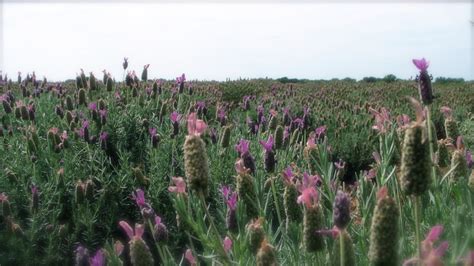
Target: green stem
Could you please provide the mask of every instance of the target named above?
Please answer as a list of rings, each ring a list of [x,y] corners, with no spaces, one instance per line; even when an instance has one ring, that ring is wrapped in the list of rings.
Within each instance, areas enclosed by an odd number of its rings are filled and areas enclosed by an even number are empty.
[[[344,240],[343,236],[345,228],[344,230],[341,230],[339,234],[340,248],[340,265],[343,266],[345,265],[345,259],[344,244]]]
[[[274,180],[275,179],[271,178],[271,187],[273,195],[275,207],[276,207],[278,220],[280,225],[284,224],[282,222],[281,212],[277,198],[276,189],[274,184]]]
[[[427,119],[428,135],[430,154],[431,168],[432,172],[431,172],[433,183],[434,181],[435,185],[436,187],[438,183],[438,181],[436,177],[436,171],[435,166],[433,160],[434,155],[433,140],[432,124],[431,117],[431,113],[428,105],[427,108]]]
[[[414,196],[413,201],[414,205],[415,223],[415,227],[416,241],[418,258],[422,259],[421,258],[421,241],[420,232],[421,222],[420,198],[419,196]]]

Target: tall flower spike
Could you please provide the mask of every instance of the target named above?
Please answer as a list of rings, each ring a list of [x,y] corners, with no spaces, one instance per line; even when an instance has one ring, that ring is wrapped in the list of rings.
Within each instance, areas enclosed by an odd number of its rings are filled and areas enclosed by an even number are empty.
[[[264,154],[264,160],[265,170],[270,173],[274,171],[275,166],[276,162],[275,158],[275,154],[273,150],[273,146],[274,142],[273,137],[274,136],[270,135],[267,141],[260,141],[260,143],[264,149],[265,153]]]
[[[196,113],[191,113],[188,117],[188,135],[183,146],[184,152],[184,162],[186,178],[191,189],[199,193],[203,193],[206,197],[208,193],[209,171],[208,159],[205,144],[200,135],[205,131],[207,126],[204,121],[197,119]]]
[[[387,187],[383,186],[377,193],[377,201],[372,220],[369,251],[369,259],[372,265],[399,265],[398,249],[399,239],[399,228],[398,224],[399,214],[398,207],[394,199],[389,196]]]
[[[285,212],[286,220],[286,225],[287,231],[290,227],[291,222],[301,223],[301,209],[298,205],[298,198],[299,194],[295,182],[296,177],[292,170],[291,165],[285,170],[283,171],[282,175],[285,186],[283,196],[283,203]]]
[[[417,118],[416,122],[412,122],[406,130],[402,147],[401,165],[400,178],[402,190],[408,195],[420,196],[427,190],[431,182],[431,174],[430,174],[432,162],[429,150],[429,142],[427,136],[427,129],[423,120],[423,109],[420,103],[411,97],[410,99],[415,108],[417,114]]]
[[[420,59],[414,59],[412,60],[414,64],[420,71],[419,75],[417,76],[418,84],[418,88],[420,99],[423,103],[423,104],[427,105],[431,104],[434,98],[433,95],[431,82],[431,78],[428,73],[427,71],[429,64],[429,62],[424,58]]]
[[[248,245],[250,250],[253,254],[257,254],[258,251],[265,237],[265,233],[262,227],[263,221],[262,217],[254,220],[248,224],[247,223],[246,229],[248,236],[249,245]]]
[[[347,227],[350,221],[350,200],[349,196],[345,193],[341,191],[338,191],[334,200],[333,213],[333,217],[334,225],[338,227],[338,229],[343,230]]]

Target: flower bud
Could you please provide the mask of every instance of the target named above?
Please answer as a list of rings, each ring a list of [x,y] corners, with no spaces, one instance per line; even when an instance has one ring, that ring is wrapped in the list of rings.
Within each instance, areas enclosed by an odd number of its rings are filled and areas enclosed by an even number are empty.
[[[299,207],[297,202],[298,194],[299,194],[295,184],[290,184],[285,186],[283,197],[283,202],[286,218],[286,227],[288,230],[290,222],[300,223],[302,217],[300,207]]]
[[[130,257],[132,265],[137,266],[154,265],[154,262],[153,257],[148,247],[142,238],[135,238],[130,241]]]
[[[399,265],[398,247],[399,239],[399,212],[398,207],[394,199],[387,194],[387,188],[385,187],[378,192],[376,205],[374,211],[372,220],[370,240],[369,257],[371,265]]]
[[[345,193],[341,191],[338,191],[336,195],[334,200],[333,211],[333,221],[335,226],[340,230],[341,230],[345,229],[348,225],[350,221],[351,217],[350,216],[350,200],[349,196]]]
[[[281,149],[283,146],[283,136],[284,130],[282,126],[278,125],[275,130],[275,149]]]
[[[323,236],[315,232],[322,229],[324,225],[324,217],[323,210],[319,204],[304,209],[303,224],[303,243],[305,248],[307,252],[317,252],[323,250],[325,246]]]
[[[445,119],[445,124],[446,137],[451,139],[454,141],[456,141],[460,134],[459,133],[459,132],[456,120],[455,121],[454,117],[450,116]]]
[[[278,265],[276,253],[274,247],[271,245],[265,240],[264,240],[261,245],[256,257],[256,265],[259,266],[274,266]]]
[[[456,182],[459,180],[464,180],[468,178],[469,176],[470,171],[467,165],[467,162],[465,156],[465,150],[463,149],[458,149],[453,152],[451,160],[451,169],[454,169],[449,176],[450,183],[451,182]]]
[[[230,126],[227,126],[223,128],[223,130],[222,134],[220,138],[221,142],[221,147],[224,148],[225,148],[229,147],[230,141],[230,134],[231,136],[230,130]]]
[[[202,140],[200,136],[194,135],[187,135],[184,145],[184,156],[185,172],[190,188],[198,193],[203,193],[204,197],[208,195],[209,177],[209,170],[207,154],[204,141]]]
[[[420,196],[427,190],[432,181],[430,173],[431,169],[431,160],[429,152],[429,143],[426,136],[426,128],[420,124],[413,124],[406,129],[404,142],[402,152],[400,177],[402,190],[408,195]]]
[[[85,106],[87,105],[86,98],[86,93],[84,89],[80,89],[78,94],[79,104],[79,105],[83,105]],[[71,109],[67,108],[69,109],[67,110],[73,110]]]
[[[265,235],[264,231],[262,227],[262,222],[263,222],[262,218],[259,218],[250,223],[246,226],[249,242],[249,247],[250,251],[254,254],[257,254],[262,242],[264,241]]]

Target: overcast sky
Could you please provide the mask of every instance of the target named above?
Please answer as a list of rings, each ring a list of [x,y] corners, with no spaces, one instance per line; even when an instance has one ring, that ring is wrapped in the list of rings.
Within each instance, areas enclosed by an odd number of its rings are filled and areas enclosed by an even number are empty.
[[[107,4],[63,4],[59,3],[25,4],[3,3],[3,54],[0,58],[2,71],[14,77],[19,69],[24,73],[35,70],[38,76],[46,75],[50,80],[62,80],[74,77],[81,67],[100,76],[103,69],[107,69],[118,79],[122,79],[123,71],[121,64],[124,56],[129,57],[130,67],[140,73],[144,64],[150,63],[149,77],[173,78],[184,72],[191,79],[218,79],[249,77],[288,77],[320,79],[373,76],[380,77],[390,73],[405,78],[416,75],[417,71],[411,62],[412,58],[425,57],[431,61],[430,72],[435,76],[473,78],[471,68],[471,4],[466,2],[453,4],[409,4],[405,3],[365,4],[346,3],[336,4],[202,4],[131,4],[127,3]]]

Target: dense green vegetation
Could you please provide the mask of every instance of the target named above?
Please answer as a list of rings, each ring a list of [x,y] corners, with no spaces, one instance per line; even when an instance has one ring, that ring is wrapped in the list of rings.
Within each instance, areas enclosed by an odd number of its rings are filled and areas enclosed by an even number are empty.
[[[314,81],[283,78],[278,80],[264,79],[221,82],[145,81],[104,82],[85,76],[61,84],[44,83],[35,88],[33,82],[21,86],[15,82],[0,87],[2,106],[0,110],[0,203],[0,265],[43,265],[74,264],[86,248],[91,256],[103,247],[108,265],[128,264],[139,250],[148,248],[155,263],[174,265],[189,262],[183,257],[187,248],[202,265],[211,265],[213,261],[226,264],[253,265],[276,259],[280,265],[325,265],[336,260],[340,262],[340,238],[306,230],[309,222],[302,217],[319,212],[319,230],[333,229],[333,201],[338,190],[345,191],[350,203],[350,222],[338,231],[345,240],[342,248],[353,247],[357,265],[368,265],[371,233],[377,230],[372,224],[375,205],[391,197],[400,215],[393,218],[399,239],[396,254],[400,262],[416,256],[414,201],[403,193],[400,170],[405,128],[397,122],[397,117],[406,114],[415,122],[415,111],[407,97],[418,98],[416,83],[388,75],[382,79]],[[421,234],[423,238],[434,225],[445,225],[440,239],[450,242],[442,261],[450,265],[458,262],[474,249],[474,182],[470,172],[459,172],[460,166],[449,158],[432,166],[435,177],[427,192],[420,196],[421,212]],[[437,78],[434,88],[435,100],[429,107],[436,140],[446,140],[446,116],[439,110],[447,105],[454,111],[450,118],[463,137],[464,149],[453,140],[447,156],[462,151],[462,159],[474,145],[474,84]],[[201,144],[182,148],[190,139],[188,115],[194,112],[208,127],[194,142],[203,139],[205,156],[198,152]],[[314,186],[319,198],[319,203],[297,204],[296,199],[304,186],[304,171],[320,186]],[[242,138],[249,141],[249,151],[255,163],[255,170],[249,173],[235,161],[246,156],[234,148]],[[239,193],[235,211],[236,226],[230,228],[228,218],[232,203],[222,197],[222,186],[228,186]],[[131,241],[119,221],[146,224],[143,236]],[[254,251],[249,241],[261,225],[266,241]],[[183,177],[187,183],[186,194],[168,191],[176,184],[171,177]],[[384,130],[374,130],[376,112],[383,112],[384,107],[390,114],[383,122]],[[306,233],[311,238],[320,238],[322,245],[317,251],[308,248]],[[139,189],[143,190],[146,204],[138,203],[132,196]],[[259,142],[268,140],[272,135],[276,145],[266,151]],[[126,248],[120,253],[114,252],[114,241],[120,241]],[[156,229],[154,215],[158,215],[166,229]],[[249,227],[252,218],[262,218]],[[351,261],[349,255],[344,259],[347,266]],[[276,160],[272,170],[271,153]],[[442,145],[434,145],[434,152],[438,151]],[[284,172],[291,166],[293,173]],[[233,247],[227,249],[230,238]],[[199,167],[194,173],[190,167]]]

